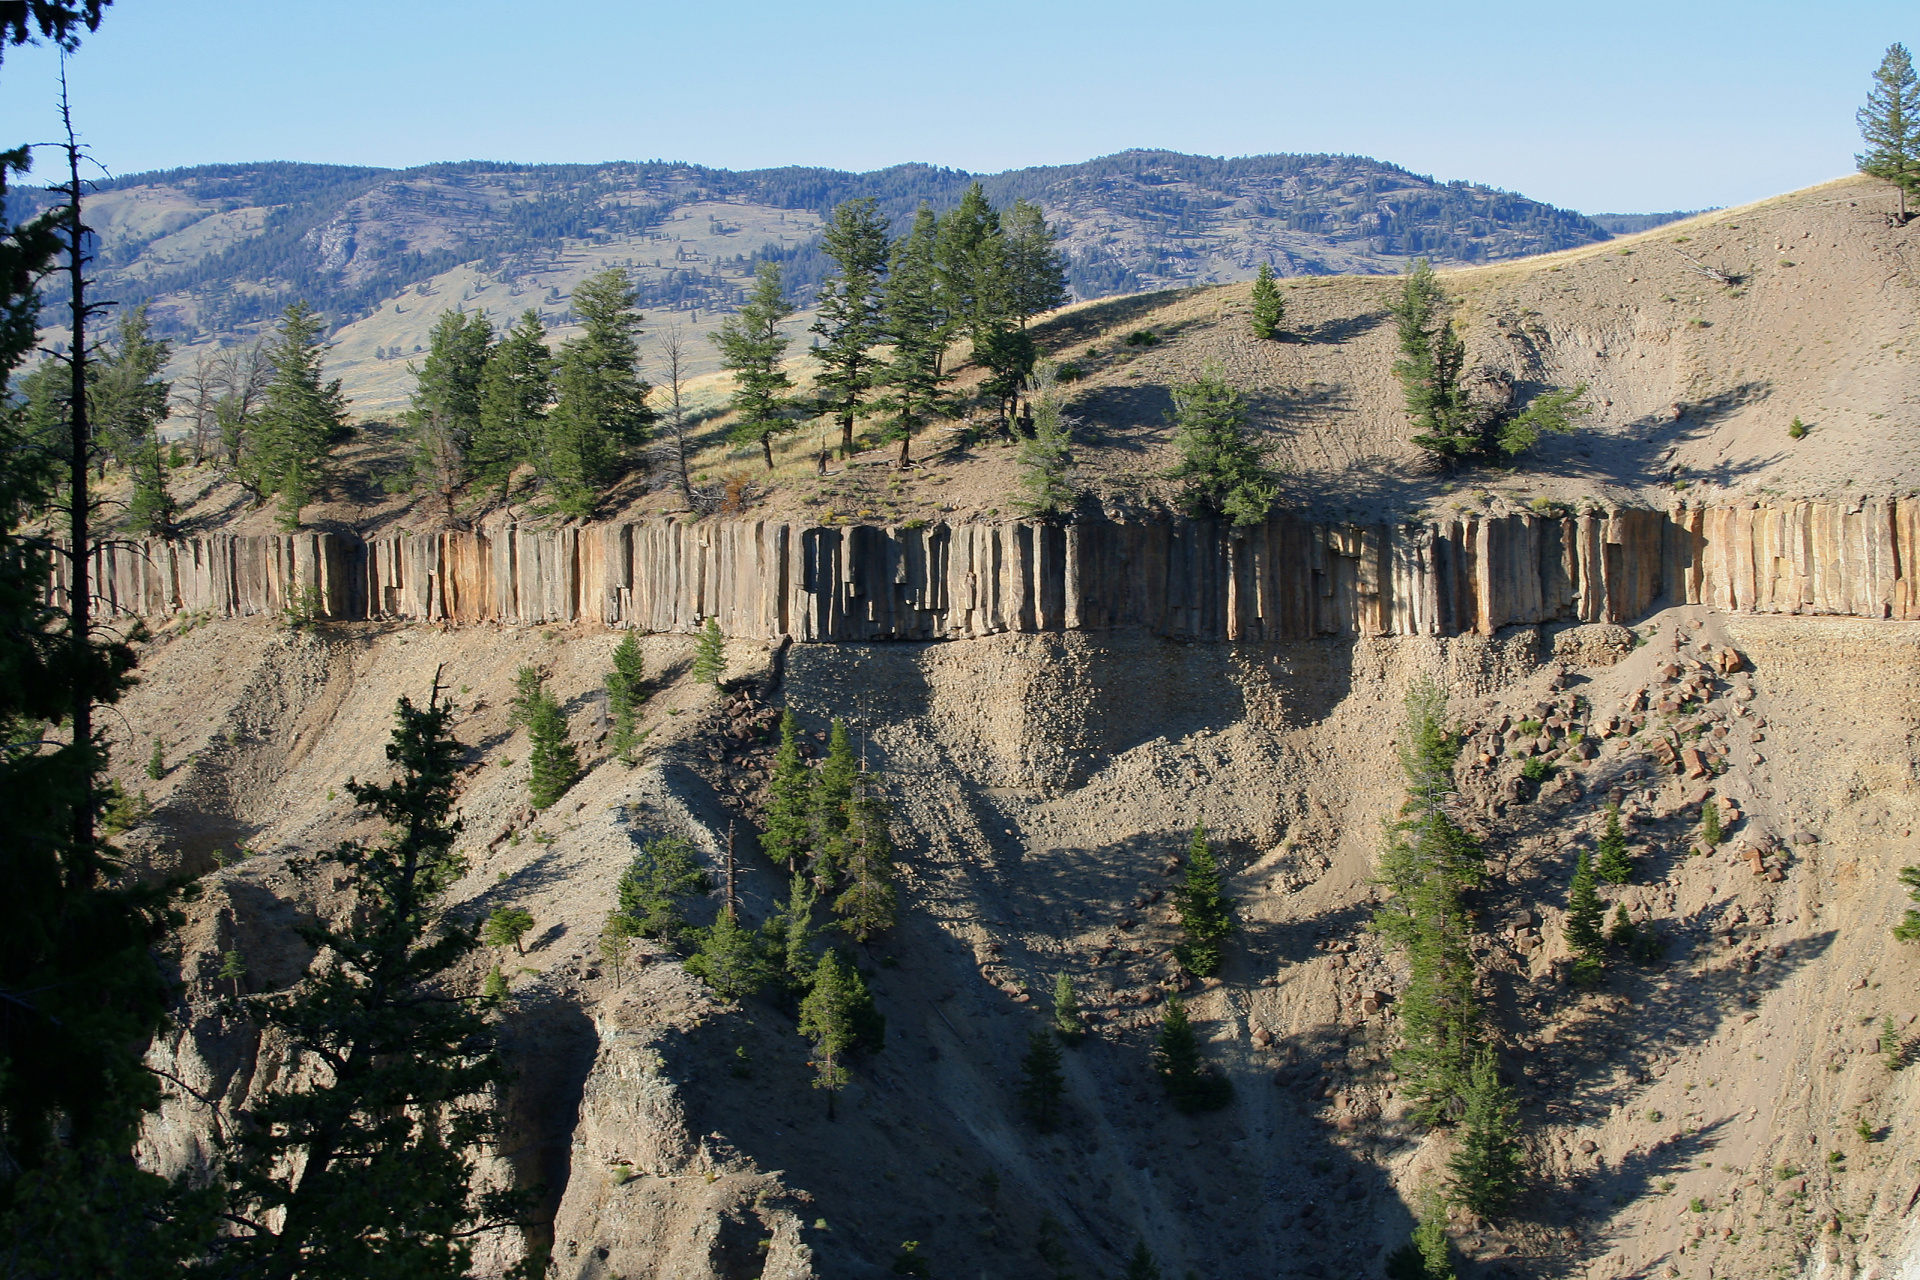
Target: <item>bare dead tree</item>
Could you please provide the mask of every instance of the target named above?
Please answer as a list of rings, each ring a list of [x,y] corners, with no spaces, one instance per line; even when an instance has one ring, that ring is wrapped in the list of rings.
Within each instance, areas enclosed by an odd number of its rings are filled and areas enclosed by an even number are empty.
[[[205,461],[217,435],[218,422],[217,407],[224,385],[221,372],[221,353],[216,350],[207,350],[196,354],[190,371],[175,381],[174,404],[188,415],[192,423],[193,460],[196,467]]]
[[[683,329],[676,321],[665,326],[657,339],[664,368],[663,386],[668,396],[665,426],[667,430],[666,451],[670,470],[684,500],[691,506],[693,498],[689,475],[689,458],[686,416],[683,392],[687,356]]]
[[[1738,285],[1742,277],[1713,267],[1681,250],[1674,250],[1688,265],[1688,269],[1692,272],[1726,286]]]

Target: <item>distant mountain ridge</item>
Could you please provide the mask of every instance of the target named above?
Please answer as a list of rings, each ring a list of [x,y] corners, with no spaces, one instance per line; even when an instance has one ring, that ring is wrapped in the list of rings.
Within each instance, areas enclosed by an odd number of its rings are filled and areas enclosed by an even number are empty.
[[[977,179],[998,204],[1022,197],[1041,203],[1062,231],[1074,293],[1084,298],[1246,278],[1266,261],[1282,274],[1393,271],[1417,255],[1442,263],[1473,263],[1560,249],[1608,238],[1608,231],[1583,216],[1487,186],[1441,182],[1371,158],[1333,155],[1276,155],[1221,159],[1161,151],[1131,151],[1086,162],[981,175],[911,163],[863,174],[799,167],[739,172],[668,162],[550,165],[462,162],[399,170],[289,163],[225,164],[126,176],[100,185],[92,211],[102,239],[102,281],[124,303],[148,302],[163,333],[189,341],[252,328],[298,295],[346,325],[463,263],[509,285],[551,266],[556,253],[626,245],[647,307],[658,309],[730,308],[755,259],[781,259],[802,299],[826,269],[809,233],[835,203],[869,195],[900,225],[922,200],[944,209]],[[784,236],[736,226],[715,205],[794,215]],[[712,238],[669,225],[700,205],[714,236],[738,236],[730,255],[685,243]]]

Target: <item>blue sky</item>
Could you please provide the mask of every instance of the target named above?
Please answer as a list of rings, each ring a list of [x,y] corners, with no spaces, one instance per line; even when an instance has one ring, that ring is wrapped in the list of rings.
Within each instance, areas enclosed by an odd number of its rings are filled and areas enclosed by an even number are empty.
[[[436,0],[118,0],[69,68],[84,136],[114,173],[214,162],[269,159],[403,166],[440,160],[579,161],[668,158],[735,168],[807,163],[859,170],[916,160],[979,171],[1072,162],[1135,146],[1224,155],[1304,150],[1363,153],[1438,177],[1486,182],[1584,212],[1634,212],[1733,204],[1845,174],[1858,141],[1852,114],[1887,43],[1920,39],[1920,16],[1890,3],[1369,3],[1256,4],[1235,0],[972,0],[968,3],[789,0],[661,4],[582,0],[563,5]],[[52,137],[55,61],[46,50],[11,50],[0,70],[0,138]]]

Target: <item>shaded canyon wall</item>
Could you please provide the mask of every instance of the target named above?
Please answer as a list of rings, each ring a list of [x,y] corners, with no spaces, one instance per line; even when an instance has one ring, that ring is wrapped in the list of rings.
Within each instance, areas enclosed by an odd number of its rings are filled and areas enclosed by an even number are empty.
[[[812,527],[753,521],[644,522],[388,536],[365,542],[346,534],[226,535],[105,545],[94,554],[95,594],[111,610],[153,617],[188,611],[235,617],[297,608],[330,619],[532,623],[584,621],[656,631],[692,631],[711,615],[731,637],[817,642],[964,638],[1004,632],[1140,627],[1168,637],[1198,640],[1297,640],[1326,635],[1489,634],[1502,626],[1557,621],[1634,621],[1656,603],[1705,603],[1727,611],[1920,619],[1920,500],[1878,499],[1459,519],[1431,524],[1335,525],[1282,516],[1246,531],[1203,520],[1159,523],[998,523]]]

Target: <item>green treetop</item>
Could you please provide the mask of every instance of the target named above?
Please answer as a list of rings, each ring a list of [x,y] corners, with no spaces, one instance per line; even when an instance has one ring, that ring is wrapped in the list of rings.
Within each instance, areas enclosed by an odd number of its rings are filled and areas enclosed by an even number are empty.
[[[502,906],[492,911],[485,920],[481,933],[481,942],[491,947],[513,946],[517,954],[524,954],[523,938],[534,926],[534,917],[524,908]]]
[[[935,261],[943,311],[955,329],[972,337],[978,346],[989,327],[1012,316],[1004,238],[997,212],[993,210],[980,183],[975,182],[964,192],[958,205],[940,219],[935,248]]]
[[[876,348],[886,340],[882,292],[888,256],[887,218],[878,212],[875,198],[863,197],[838,204],[822,235],[821,250],[839,269],[820,285],[816,300],[817,319],[810,330],[821,338],[809,354],[821,367],[814,384],[823,410],[834,415],[841,428],[841,450],[844,457],[853,451],[854,424],[885,366]]]
[[[1860,171],[1894,184],[1899,195],[1899,216],[1902,223],[1908,219],[1907,202],[1909,194],[1920,187],[1920,90],[1909,53],[1901,43],[1890,45],[1873,76],[1874,83],[1865,106],[1855,116],[1867,149],[1855,158]]]
[[[546,333],[537,310],[527,310],[493,347],[481,375],[477,426],[471,449],[471,466],[477,478],[490,485],[499,485],[501,500],[506,498],[514,469],[528,464],[550,480],[551,468],[547,465],[546,428],[548,409],[553,397],[553,356],[546,344]]]
[[[1897,940],[1909,942],[1920,941],[1920,907],[1911,907],[1905,910],[1902,920],[1895,926],[1893,933]],[[1898,881],[1908,887],[1910,900],[1920,905],[1920,867],[1906,867],[1899,872]]]
[[[800,1005],[798,1029],[813,1047],[815,1075],[814,1087],[827,1091],[829,1119],[833,1117],[836,1093],[848,1081],[845,1060],[857,1039],[857,975],[831,949],[821,954],[813,974],[810,988]]]
[[[1038,367],[1031,404],[1033,433],[1021,441],[1017,456],[1018,482],[1024,494],[1018,503],[1029,515],[1061,516],[1073,508],[1078,493],[1071,479],[1075,464],[1071,433],[1073,422],[1064,412],[1065,396],[1059,385],[1057,367],[1051,362],[1043,362]]]
[[[617,906],[609,921],[609,930],[616,935],[678,940],[686,926],[678,901],[685,896],[710,892],[711,882],[698,862],[693,844],[682,837],[666,836],[648,840],[623,874],[617,886]]]
[[[826,882],[839,875],[846,857],[850,812],[858,770],[844,720],[836,719],[831,724],[827,754],[816,772],[813,793],[813,848],[816,861],[816,873]]]
[[[848,821],[843,860],[840,867],[847,879],[847,887],[834,902],[834,911],[841,919],[841,926],[857,941],[865,943],[871,937],[892,928],[896,920],[897,896],[893,880],[894,847],[888,825],[889,808],[885,801],[864,793],[861,786],[846,806]]]
[[[768,471],[774,468],[771,439],[796,425],[785,398],[793,383],[781,366],[790,338],[779,326],[794,310],[785,295],[778,263],[763,260],[756,269],[754,287],[737,314],[725,318],[711,339],[720,351],[722,368],[734,374],[734,389],[730,402],[736,417],[730,436],[735,444],[760,445]]]
[[[762,851],[772,862],[785,864],[789,873],[795,872],[811,848],[812,810],[812,773],[800,753],[797,722],[790,710],[781,716],[779,745],[776,749],[768,803],[761,840]]]
[[[1055,247],[1058,233],[1045,220],[1041,206],[1018,198],[1001,216],[1004,270],[1010,315],[1023,329],[1034,316],[1063,306],[1071,299],[1066,284],[1066,259]]]
[[[1130,1256],[1121,1280],[1164,1280],[1163,1273],[1155,1257],[1143,1239],[1137,1241],[1136,1248]]]
[[[944,390],[947,377],[942,368],[948,332],[936,251],[940,223],[931,210],[922,205],[907,235],[895,242],[883,295],[886,330],[894,350],[883,378],[888,393],[880,404],[891,416],[891,429],[900,443],[900,464],[910,461],[911,436],[946,410]]]
[[[604,678],[612,727],[610,746],[617,757],[630,767],[635,763],[634,752],[638,744],[636,729],[638,710],[646,697],[644,658],[636,631],[628,629],[612,653],[613,669]]]
[[[1176,892],[1177,908],[1188,940],[1176,951],[1183,965],[1196,976],[1211,977],[1217,972],[1222,960],[1222,942],[1234,932],[1233,901],[1223,893],[1221,876],[1202,825],[1196,825],[1192,834],[1184,883]]]
[[[1028,1051],[1021,1062],[1022,1083],[1019,1092],[1019,1100],[1028,1119],[1042,1132],[1050,1132],[1056,1124],[1065,1087],[1060,1046],[1055,1036],[1044,1029],[1030,1033]]]
[[[1448,1162],[1452,1175],[1450,1189],[1452,1201],[1482,1217],[1496,1217],[1509,1207],[1523,1187],[1524,1163],[1517,1104],[1510,1089],[1500,1082],[1495,1051],[1488,1045],[1476,1054],[1460,1123],[1458,1148]]]
[[[699,978],[724,999],[742,999],[757,993],[770,981],[772,976],[755,932],[739,924],[731,912],[721,911],[711,927],[696,931],[696,951],[685,962],[686,971]]]
[[[1196,1037],[1182,1001],[1177,998],[1169,998],[1152,1057],[1154,1070],[1161,1076],[1164,1087],[1177,1108],[1183,1112],[1216,1109],[1227,1104],[1231,1096],[1230,1081],[1209,1069],[1200,1054]]]
[[[319,1258],[328,1274],[458,1278],[468,1274],[474,1235],[513,1224],[526,1197],[478,1190],[477,1161],[496,1135],[500,1111],[493,1101],[506,1079],[481,1002],[447,998],[445,976],[480,944],[475,931],[446,917],[443,894],[464,869],[452,848],[457,826],[450,818],[461,748],[447,732],[452,710],[437,699],[421,710],[402,699],[388,756],[400,775],[387,785],[347,784],[353,797],[391,824],[388,836],[372,845],[344,844],[330,855],[356,889],[357,908],[338,925],[304,926],[306,942],[328,957],[291,990],[252,999],[250,1013],[302,1060],[326,1063],[327,1071],[285,1073],[252,1103],[226,1143],[231,1225],[217,1247],[223,1271],[285,1280],[314,1275]]]
[[[1069,1043],[1077,1042],[1086,1036],[1086,1028],[1081,1019],[1079,1006],[1070,975],[1064,969],[1056,975],[1053,995],[1054,1005],[1052,1024],[1055,1033]]]
[[[1577,856],[1569,893],[1565,938],[1568,945],[1576,954],[1574,973],[1577,981],[1591,981],[1598,978],[1603,960],[1605,937],[1603,932],[1605,905],[1597,893],[1597,877],[1588,853],[1582,849]]]
[[[1481,451],[1483,423],[1459,384],[1465,360],[1465,347],[1447,315],[1449,304],[1428,260],[1421,258],[1403,279],[1401,291],[1391,308],[1396,325],[1400,357],[1392,369],[1402,384],[1408,413],[1414,428],[1412,443],[1446,460],[1464,459]]]
[[[1265,453],[1248,421],[1244,397],[1226,382],[1223,370],[1208,367],[1193,383],[1173,387],[1175,447],[1180,459],[1169,475],[1182,483],[1181,503],[1187,514],[1197,517],[1224,517],[1241,527],[1265,522],[1278,495],[1276,479],[1266,462]]]
[[[107,355],[95,363],[89,390],[94,428],[115,457],[127,467],[134,484],[126,515],[129,528],[146,536],[165,537],[172,534],[178,509],[167,491],[165,456],[158,429],[168,416],[171,384],[159,377],[171,354],[171,344],[153,337],[145,304],[122,315],[114,345]]]
[[[277,336],[267,354],[273,369],[255,431],[263,472],[269,490],[280,495],[280,525],[289,530],[299,527],[301,509],[308,504],[321,480],[324,461],[346,434],[346,403],[339,380],[324,381],[324,321],[302,301],[284,311]]]
[[[572,291],[572,308],[583,327],[583,333],[561,345],[554,380],[556,401],[546,423],[547,466],[563,510],[576,516],[590,514],[600,490],[612,483],[648,438],[648,429],[657,416],[646,404],[651,387],[639,374],[637,339],[642,318],[637,308],[637,292],[624,268],[611,268],[582,280]]]
[[[726,667],[726,640],[716,618],[708,617],[697,638],[695,654],[691,667],[691,675],[696,682],[711,684],[717,687]]]
[[[1598,843],[1594,869],[1599,879],[1611,884],[1626,884],[1632,879],[1633,866],[1622,824],[1620,806],[1616,801],[1608,806],[1604,831]]]
[[[415,373],[416,384],[405,419],[412,446],[414,471],[441,497],[445,516],[452,519],[455,493],[469,479],[475,440],[480,434],[483,377],[493,350],[493,329],[484,312],[444,311],[431,330],[426,358]]]
[[[1251,325],[1254,336],[1262,340],[1272,340],[1278,337],[1284,316],[1284,300],[1270,265],[1263,262],[1251,289]]]
[[[578,780],[582,772],[576,749],[572,743],[564,709],[542,684],[537,687],[527,708],[525,722],[529,739],[529,793],[532,807],[537,810],[547,809]]]

